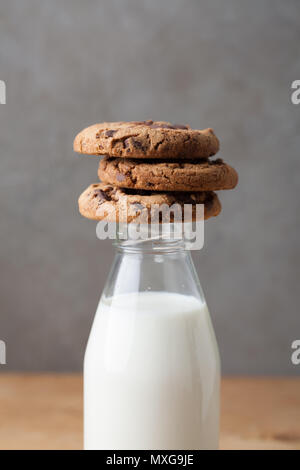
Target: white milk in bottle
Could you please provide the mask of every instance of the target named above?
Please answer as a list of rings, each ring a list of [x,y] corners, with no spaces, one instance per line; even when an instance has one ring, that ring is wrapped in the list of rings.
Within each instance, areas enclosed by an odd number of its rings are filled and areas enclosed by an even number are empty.
[[[220,378],[218,350],[206,303],[196,296],[164,291],[120,293],[111,297],[102,297],[95,317],[85,356],[84,371],[84,406],[85,410],[84,439],[86,449],[132,450],[151,449],[217,449],[219,434],[219,386]]]

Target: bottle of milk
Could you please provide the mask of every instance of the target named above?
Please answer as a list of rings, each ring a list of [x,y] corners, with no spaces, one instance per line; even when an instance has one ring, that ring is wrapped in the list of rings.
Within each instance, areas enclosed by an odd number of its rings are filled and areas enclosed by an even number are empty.
[[[219,436],[219,401],[220,367],[218,348],[206,303],[190,254],[185,248],[184,240],[170,240],[162,238],[139,241],[129,239],[116,241],[117,253],[105,288],[100,300],[88,342],[84,364],[84,449],[131,450],[180,450],[217,449]]]

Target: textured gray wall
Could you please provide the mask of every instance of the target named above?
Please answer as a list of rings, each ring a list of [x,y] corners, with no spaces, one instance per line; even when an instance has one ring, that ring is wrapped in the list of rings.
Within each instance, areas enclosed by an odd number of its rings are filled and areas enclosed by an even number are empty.
[[[72,139],[86,125],[104,120],[128,120],[157,119],[188,123],[197,128],[213,126],[221,141],[221,156],[238,169],[241,181],[237,190],[222,193],[223,212],[220,217],[207,223],[205,249],[193,255],[214,321],[223,360],[223,372],[230,373],[299,374],[300,369],[290,364],[290,342],[300,337],[299,298],[299,148],[300,108],[290,103],[290,84],[300,77],[299,43],[300,39],[299,2],[295,0],[206,0],[87,0],[11,0],[0,4],[0,78],[7,83],[7,105],[0,105],[0,129],[1,293],[0,338],[7,342],[7,365],[0,370],[77,370],[81,368],[84,348],[93,316],[113,255],[110,243],[97,241],[94,223],[78,216],[76,201],[81,191],[96,178],[97,158],[80,157],[72,153]]]

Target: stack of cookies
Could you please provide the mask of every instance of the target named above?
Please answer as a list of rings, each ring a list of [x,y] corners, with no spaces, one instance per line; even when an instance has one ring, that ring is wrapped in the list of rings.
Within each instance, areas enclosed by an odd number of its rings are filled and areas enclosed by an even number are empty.
[[[215,191],[235,188],[238,181],[237,171],[220,159],[210,159],[219,151],[219,142],[212,129],[194,130],[185,125],[173,125],[167,122],[142,121],[140,122],[117,122],[92,125],[79,133],[74,140],[74,151],[90,155],[106,155],[100,160],[98,175],[101,182],[90,185],[79,198],[79,210],[84,217],[97,220],[132,222],[146,213],[149,218],[151,207],[164,204],[168,206],[178,203],[183,208],[185,204],[192,204],[194,221],[196,216],[195,204],[204,204],[204,219],[219,215],[221,208],[221,204]]]

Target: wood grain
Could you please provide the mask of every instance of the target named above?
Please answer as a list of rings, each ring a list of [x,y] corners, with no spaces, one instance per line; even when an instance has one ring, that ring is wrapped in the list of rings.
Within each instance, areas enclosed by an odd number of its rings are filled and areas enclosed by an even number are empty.
[[[18,374],[0,374],[0,449],[82,449],[82,379],[80,375]],[[224,378],[222,386],[221,449],[300,449],[300,379],[260,378]]]

